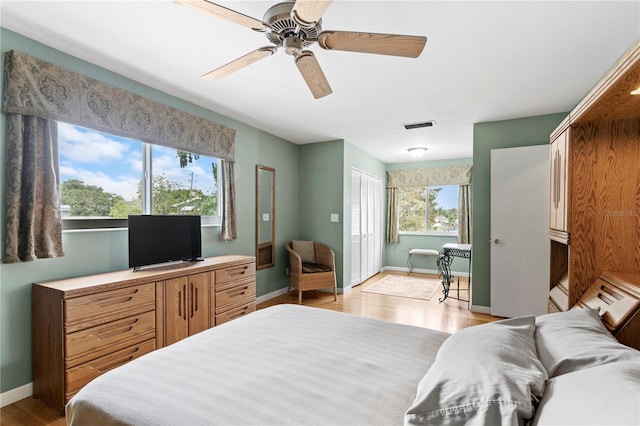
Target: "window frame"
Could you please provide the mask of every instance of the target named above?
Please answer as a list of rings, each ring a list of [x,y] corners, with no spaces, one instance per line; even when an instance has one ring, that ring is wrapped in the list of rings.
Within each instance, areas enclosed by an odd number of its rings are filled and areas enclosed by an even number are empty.
[[[142,200],[142,214],[147,215],[152,215],[153,199],[153,147],[157,145],[132,138],[128,138],[141,144],[142,152],[142,171],[140,176],[142,192],[141,196]],[[128,218],[94,218],[73,217],[71,218],[62,218],[62,231],[85,230],[104,230],[128,228]],[[217,187],[217,195],[218,199],[217,208],[217,215],[201,215],[201,227],[217,227],[221,226],[221,218],[223,198],[223,193],[220,189],[221,168],[217,166],[217,176],[215,176]],[[69,123],[63,123],[84,128],[93,131],[109,135],[109,133],[83,126],[79,126]],[[210,158],[215,158],[219,166],[221,161],[218,157],[204,156]]]
[[[459,229],[448,231],[404,231],[400,229],[398,230],[399,235],[427,236],[438,236],[455,237],[459,234]],[[427,195],[429,188],[438,187],[452,186],[456,186],[458,191],[460,191],[460,185],[454,184],[443,184],[439,185],[425,185],[425,196],[424,203],[428,212],[427,199]],[[456,206],[456,210],[458,211],[458,218],[459,216],[459,206]]]

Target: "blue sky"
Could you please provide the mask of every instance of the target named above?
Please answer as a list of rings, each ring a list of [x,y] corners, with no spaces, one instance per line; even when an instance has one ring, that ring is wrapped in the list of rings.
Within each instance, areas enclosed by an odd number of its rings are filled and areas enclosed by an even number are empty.
[[[138,141],[111,135],[64,123],[58,123],[58,132],[61,180],[78,179],[89,185],[93,185],[103,188],[105,192],[119,194],[127,200],[135,199],[142,172],[142,144]],[[175,149],[155,145],[153,149],[153,161],[152,168],[154,176],[162,175],[169,180],[177,182],[184,188],[190,188],[193,173],[193,188],[201,189],[207,194],[211,194],[214,190],[211,172],[211,159],[203,157],[183,169],[180,168]]]
[[[440,191],[436,200],[439,205],[447,209],[454,208],[458,207],[458,185],[448,185],[443,187],[443,190]]]

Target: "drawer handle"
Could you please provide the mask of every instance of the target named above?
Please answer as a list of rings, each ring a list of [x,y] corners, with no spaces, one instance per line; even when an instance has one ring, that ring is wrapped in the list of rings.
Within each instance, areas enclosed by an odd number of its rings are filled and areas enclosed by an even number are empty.
[[[228,271],[226,273],[230,278],[234,278],[235,277],[244,275],[247,272],[248,268],[247,266],[243,266],[243,267]]]
[[[130,332],[138,321],[137,318],[124,324],[122,324],[113,328],[105,328],[95,333],[98,338],[107,338],[116,335]]]
[[[96,370],[97,370],[101,373],[103,373],[128,362],[135,358],[135,354],[139,351],[139,347],[136,347],[132,352],[123,356],[95,366]]]
[[[105,297],[100,299],[94,299],[93,304],[97,305],[100,307],[105,307],[109,306],[123,303],[130,302],[133,298],[132,296],[128,296],[117,298],[112,298],[110,295],[109,297]]]
[[[230,297],[234,297],[236,296],[243,295],[248,291],[249,287],[250,286],[244,286],[243,288],[230,290],[227,292]]]
[[[230,320],[238,318],[247,314],[248,306],[246,306],[237,311],[236,310],[237,313],[236,314],[232,314],[233,311],[228,314],[230,314],[228,317]]]

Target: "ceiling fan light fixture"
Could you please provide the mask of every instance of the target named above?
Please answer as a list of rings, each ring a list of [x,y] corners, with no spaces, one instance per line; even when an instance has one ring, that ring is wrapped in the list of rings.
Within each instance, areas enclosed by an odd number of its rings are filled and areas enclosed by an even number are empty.
[[[416,158],[422,157],[425,153],[426,153],[427,149],[426,147],[415,147],[407,149],[407,151],[411,157]]]
[[[640,87],[639,87],[629,93],[632,95],[640,95]]]

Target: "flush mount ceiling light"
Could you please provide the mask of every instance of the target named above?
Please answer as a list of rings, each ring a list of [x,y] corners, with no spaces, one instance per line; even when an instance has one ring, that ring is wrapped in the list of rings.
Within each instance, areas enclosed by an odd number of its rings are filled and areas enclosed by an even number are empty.
[[[411,157],[416,158],[423,156],[427,150],[427,148],[425,147],[415,147],[407,149],[407,151]]]

